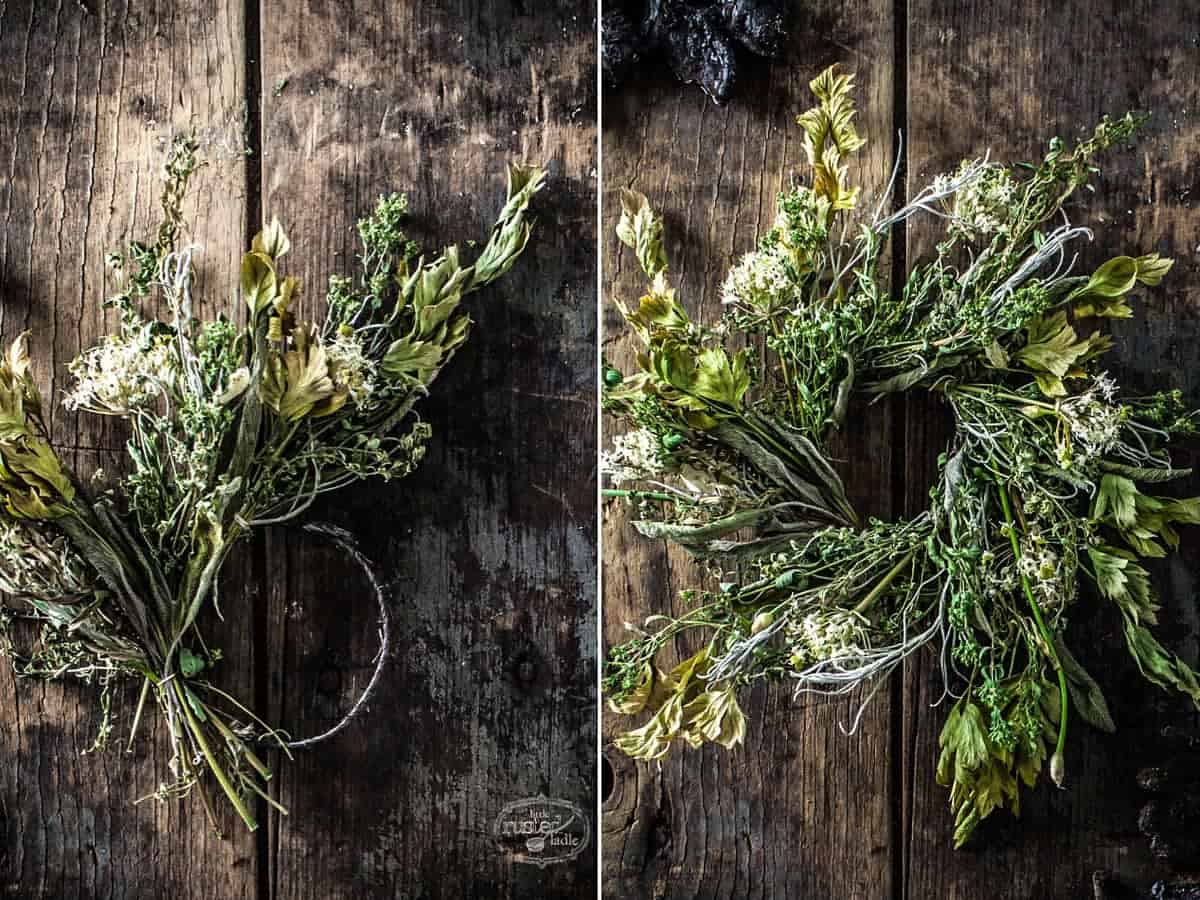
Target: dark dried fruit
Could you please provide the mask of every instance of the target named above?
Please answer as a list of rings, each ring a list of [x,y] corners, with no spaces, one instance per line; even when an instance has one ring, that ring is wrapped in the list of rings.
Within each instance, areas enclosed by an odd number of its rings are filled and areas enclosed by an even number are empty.
[[[1190,880],[1186,882],[1174,881],[1170,882],[1162,881],[1155,883],[1151,889],[1151,900],[1200,900],[1200,881]]]
[[[601,23],[602,65],[605,82],[613,88],[623,82],[637,63],[653,51],[660,51],[678,79],[686,83],[697,83],[719,105],[731,97],[738,70],[738,45],[754,55],[772,57],[782,52],[787,37],[784,5],[773,0],[647,0],[639,27],[633,25],[634,17],[619,9],[606,9]]]
[[[1150,848],[1153,855],[1176,868],[1200,865],[1200,756],[1195,752],[1200,743],[1200,733],[1169,725],[1159,733],[1159,746],[1166,757],[1159,763],[1142,769],[1137,773],[1137,783],[1144,790],[1154,795],[1141,809],[1138,820],[1139,829],[1150,838]]]
[[[1186,878],[1158,881],[1151,886],[1149,895],[1145,895],[1127,885],[1120,883],[1110,872],[1098,871],[1093,874],[1093,900],[1200,900],[1200,883],[1192,878]]]
[[[601,64],[604,81],[609,87],[616,87],[628,77],[630,70],[640,61],[643,42],[643,37],[637,25],[620,9],[605,9],[601,21],[601,43],[602,47]]]
[[[732,39],[724,31],[722,18],[718,8],[695,9],[670,0],[652,0],[650,14],[647,18],[646,33],[654,43],[663,48],[676,78],[685,83],[697,83],[717,103],[725,103],[731,95],[736,75],[736,61]]]
[[[719,4],[728,32],[751,52],[764,57],[775,57],[782,52],[786,34],[786,18],[782,8],[769,0],[724,0]]]
[[[1169,725],[1159,731],[1154,745],[1156,762],[1139,770],[1136,777],[1138,786],[1154,796],[1139,810],[1138,829],[1149,838],[1149,847],[1153,856],[1177,872],[1182,869],[1193,871],[1200,866],[1200,753],[1200,731]],[[1200,883],[1194,875],[1181,874],[1156,882],[1150,889],[1149,900],[1200,900]],[[1119,882],[1108,872],[1098,871],[1093,874],[1094,900],[1143,900],[1147,896]]]

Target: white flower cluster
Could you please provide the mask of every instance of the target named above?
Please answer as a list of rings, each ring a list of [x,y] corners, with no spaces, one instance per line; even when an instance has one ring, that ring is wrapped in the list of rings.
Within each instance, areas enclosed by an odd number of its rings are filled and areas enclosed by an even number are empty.
[[[1006,233],[1011,207],[1018,197],[1018,185],[1003,166],[975,161],[964,162],[955,174],[938,176],[933,185],[933,191],[946,190],[968,170],[979,168],[982,172],[953,193],[954,200],[950,212],[952,220],[950,228],[969,240],[991,235]]]
[[[1070,568],[1064,565],[1058,553],[1052,548],[1038,527],[1033,526],[1021,540],[1021,557],[1019,565],[1020,574],[1024,575],[1043,605],[1050,607],[1062,605],[1068,599],[1070,592],[1062,574]]]
[[[656,436],[646,429],[638,429],[615,437],[611,451],[602,451],[600,455],[600,470],[608,476],[613,486],[659,476],[666,471]]]
[[[797,621],[789,623],[787,633],[791,646],[791,664],[799,670],[821,661],[860,655],[866,645],[864,623],[863,619],[855,612],[841,609],[821,609],[807,614]]]
[[[346,388],[351,402],[361,408],[370,401],[375,389],[376,366],[375,361],[368,357],[364,351],[360,336],[354,332],[347,333],[339,332],[334,341],[325,347],[332,376],[336,383]]]
[[[722,302],[727,305],[738,304],[765,310],[774,309],[789,303],[793,292],[793,285],[788,269],[786,250],[780,247],[752,252],[744,255],[738,265],[729,272],[722,290]]]
[[[1084,394],[1062,401],[1059,405],[1059,413],[1068,426],[1077,452],[1072,454],[1060,447],[1060,459],[1066,452],[1067,458],[1079,463],[1102,456],[1117,446],[1120,441],[1123,418],[1121,407],[1112,403],[1116,388],[1115,383],[1106,375],[1100,375],[1095,379],[1091,388]]]
[[[99,344],[85,351],[70,364],[69,369],[75,380],[75,385],[65,398],[66,407],[75,410],[81,409],[108,415],[125,415],[150,405],[161,395],[170,392],[175,384],[177,372],[169,339],[139,335],[109,335]]]

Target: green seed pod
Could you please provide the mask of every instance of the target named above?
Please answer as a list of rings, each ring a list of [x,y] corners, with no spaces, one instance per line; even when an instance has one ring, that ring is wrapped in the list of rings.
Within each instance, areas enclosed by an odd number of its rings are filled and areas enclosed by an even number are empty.
[[[752,621],[751,630],[751,635],[756,635],[768,628],[775,622],[775,616],[773,612],[763,611],[758,613]]]

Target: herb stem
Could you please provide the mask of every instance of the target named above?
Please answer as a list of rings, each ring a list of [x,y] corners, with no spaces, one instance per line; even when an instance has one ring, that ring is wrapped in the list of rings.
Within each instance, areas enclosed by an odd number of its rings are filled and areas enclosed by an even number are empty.
[[[898,575],[913,562],[914,555],[913,551],[909,551],[874,587],[861,602],[852,609],[858,615],[866,614],[885,592]]]
[[[602,496],[615,498],[644,499],[655,500],[665,502],[674,502],[680,499],[667,493],[620,489],[603,489]]]
[[[132,752],[133,748],[133,743],[141,721],[146,701],[150,691],[152,683],[150,677],[144,677],[143,682],[131,728],[130,729],[127,747],[127,752]]]
[[[189,700],[177,679],[172,685],[190,731],[222,789],[248,828],[253,831],[257,829],[258,824],[231,783],[226,773],[213,753],[191,708]]]
[[[1061,789],[1063,776],[1062,770],[1067,729],[1068,705],[1068,692],[1065,671],[1059,659],[1055,645],[1043,618],[1040,607],[1034,596],[1027,577],[1020,569],[1021,554],[1006,486],[1000,485],[998,490],[1012,548],[1017,564],[1022,585],[1040,634],[1056,670],[1060,696],[1060,717],[1058,737],[1054,756],[1051,762],[1051,777]]]

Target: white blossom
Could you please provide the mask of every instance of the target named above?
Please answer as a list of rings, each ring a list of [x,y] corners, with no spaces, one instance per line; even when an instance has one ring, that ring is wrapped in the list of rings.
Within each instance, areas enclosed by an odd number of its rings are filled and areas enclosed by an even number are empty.
[[[375,390],[376,364],[365,352],[359,335],[354,332],[347,333],[339,332],[333,342],[326,347],[331,373],[336,383],[347,389],[351,402],[360,407],[368,403]]]
[[[727,304],[741,304],[757,308],[772,308],[784,304],[791,294],[793,287],[784,251],[780,248],[747,253],[728,275],[722,289],[722,303]]]
[[[1069,426],[1073,441],[1084,461],[1101,456],[1115,448],[1119,442],[1123,421],[1121,408],[1096,398],[1102,391],[1098,389],[1062,402],[1059,407],[1059,413]]]
[[[954,184],[964,181],[962,176],[969,171],[976,172],[977,176],[967,179],[952,193],[953,201],[949,209],[952,218],[951,229],[971,240],[979,237],[1006,233],[1011,208],[1018,198],[1019,187],[1003,166],[975,160],[963,163],[956,174],[938,176],[933,183],[933,192],[949,192]]]
[[[852,611],[833,608],[810,612],[788,625],[788,636],[791,642],[792,663],[799,668],[822,661],[861,654],[866,644],[866,637],[863,620],[858,614]]]
[[[65,398],[65,405],[70,409],[82,409],[107,415],[125,415],[153,404],[159,396],[170,392],[176,381],[177,371],[169,339],[159,337],[149,337],[144,334],[109,335],[95,346],[85,351],[70,364],[69,369],[75,380],[75,385]]]

